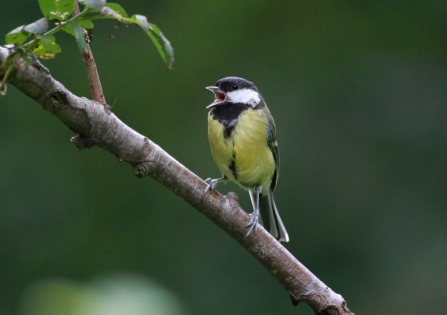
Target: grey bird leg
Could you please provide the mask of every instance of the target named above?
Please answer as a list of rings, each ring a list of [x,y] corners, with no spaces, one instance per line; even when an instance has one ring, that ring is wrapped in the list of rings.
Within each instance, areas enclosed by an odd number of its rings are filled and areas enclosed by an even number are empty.
[[[260,193],[262,190],[262,185],[257,185],[259,186],[255,186],[255,192],[256,196],[255,203],[255,208],[253,212],[253,213],[250,214],[250,218],[249,223],[245,226],[250,227],[246,235],[246,236],[250,235],[252,231],[255,231],[258,223],[259,211],[259,203]]]

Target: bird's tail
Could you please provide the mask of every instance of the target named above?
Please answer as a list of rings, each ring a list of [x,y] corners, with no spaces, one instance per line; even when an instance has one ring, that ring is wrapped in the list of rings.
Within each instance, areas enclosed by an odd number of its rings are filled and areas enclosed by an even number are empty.
[[[274,200],[272,192],[269,190],[268,194],[264,195],[260,194],[259,206],[260,214],[260,219],[262,224],[267,231],[274,237],[279,241],[285,242],[289,242],[289,237],[284,225],[281,219]],[[255,193],[250,192],[250,198],[252,202],[253,207],[255,208]]]

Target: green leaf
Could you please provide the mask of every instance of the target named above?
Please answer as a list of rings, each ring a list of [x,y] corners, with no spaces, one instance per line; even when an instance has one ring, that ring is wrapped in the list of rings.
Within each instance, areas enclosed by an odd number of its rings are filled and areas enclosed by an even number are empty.
[[[20,46],[27,40],[31,33],[36,34],[42,34],[46,32],[48,28],[48,20],[45,18],[41,18],[35,22],[30,24],[17,27],[6,35],[5,40],[7,44],[11,44],[15,45]]]
[[[74,0],[38,0],[39,5],[43,15],[47,17],[51,20],[56,19],[60,21],[66,20],[71,16],[74,11]]]
[[[165,61],[169,69],[173,69],[172,68],[174,61],[174,55],[173,48],[169,41],[163,34],[155,24],[150,24],[150,28],[163,42],[164,51],[165,51],[167,57]]]
[[[20,46],[27,40],[30,35],[30,33],[26,31],[24,31],[24,26],[20,26],[9,33],[5,36],[5,40],[7,44],[11,44],[13,45]]]
[[[131,18],[131,19],[134,23],[138,25],[146,32],[148,31],[150,26],[149,27],[149,22],[148,22],[146,17],[142,15],[133,15]]]
[[[56,54],[61,52],[61,50],[58,44],[56,44],[55,37],[51,35],[37,35],[36,38],[40,40],[38,44],[35,49],[34,47],[33,53],[38,56],[42,59],[50,59],[54,58]]]
[[[27,25],[22,25],[18,27],[17,27],[8,33],[7,35],[10,34],[18,33],[22,31],[25,27]]]
[[[48,19],[44,17],[45,18],[42,18],[33,23],[29,24],[24,27],[24,30],[34,34],[43,34],[47,31],[48,27]]]
[[[92,21],[88,20],[81,20],[77,21],[71,21],[68,23],[62,26],[62,30],[73,36],[75,36],[75,31],[73,25],[75,24],[79,24],[82,28],[87,29],[93,29],[94,27],[94,25]]]
[[[100,10],[103,8],[106,2],[106,0],[79,0],[79,2],[93,9]]]
[[[151,39],[163,60],[170,70],[171,69],[174,61],[174,56],[173,49],[170,43],[166,37],[162,33],[157,26],[148,22],[146,17],[141,15],[134,15],[131,17],[131,21],[140,26],[146,33]]]
[[[77,21],[80,26],[85,29],[93,29],[94,27],[94,25],[92,21],[90,20],[80,20],[78,21]]]
[[[104,8],[102,10],[101,14],[104,15],[109,15],[117,17],[114,13],[118,14],[121,17],[128,17],[127,13],[126,12],[119,4],[113,3],[106,3]],[[112,10],[112,12],[109,11]]]
[[[71,24],[72,28],[73,28],[74,34],[79,50],[82,53],[80,54],[84,53],[85,49],[86,49],[87,43],[85,39],[84,31],[80,24],[76,23],[77,22],[70,21],[69,24]]]

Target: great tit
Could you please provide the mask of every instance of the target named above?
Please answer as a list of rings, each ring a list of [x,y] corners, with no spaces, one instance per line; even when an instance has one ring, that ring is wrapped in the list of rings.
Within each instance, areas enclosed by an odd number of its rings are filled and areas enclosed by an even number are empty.
[[[254,211],[250,216],[247,235],[251,233],[257,226],[259,214],[263,225],[278,241],[289,242],[289,237],[277,210],[273,197],[279,174],[279,152],[276,139],[274,120],[263,98],[255,85],[251,82],[242,78],[234,77],[227,77],[217,81],[214,86],[205,87],[215,94],[215,101],[205,108],[210,109],[208,116],[208,135],[212,156],[222,174],[222,178],[214,179],[208,178],[206,181],[208,185],[205,191],[214,190],[219,182],[231,180],[249,192]]]

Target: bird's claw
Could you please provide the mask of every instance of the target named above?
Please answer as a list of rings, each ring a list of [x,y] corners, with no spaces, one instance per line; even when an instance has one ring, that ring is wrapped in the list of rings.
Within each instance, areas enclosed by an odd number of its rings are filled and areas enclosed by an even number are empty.
[[[204,181],[208,184],[204,192],[205,195],[208,191],[214,191],[216,187],[219,182],[219,179],[214,179],[208,178]]]
[[[256,230],[258,223],[258,219],[259,213],[258,211],[254,211],[254,212],[250,214],[250,218],[248,224],[247,223],[246,227],[249,227],[249,229],[245,236],[247,236],[246,237],[250,235],[252,231],[256,231]]]

